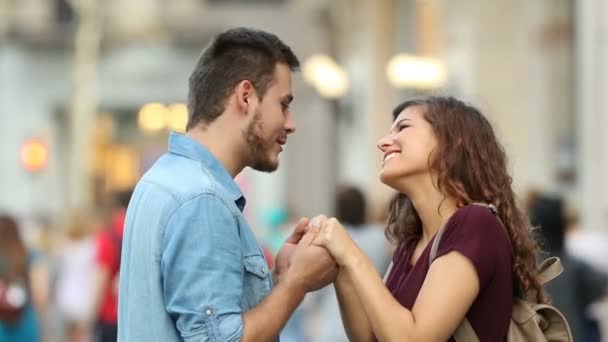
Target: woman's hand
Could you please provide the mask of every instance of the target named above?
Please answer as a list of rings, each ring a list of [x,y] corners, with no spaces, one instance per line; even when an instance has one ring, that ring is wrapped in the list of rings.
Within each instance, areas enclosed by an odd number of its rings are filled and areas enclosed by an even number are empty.
[[[344,266],[350,258],[356,257],[360,251],[355,242],[353,241],[348,233],[336,218],[331,218],[324,221],[319,232],[313,241],[313,245],[321,246],[327,249],[340,266]]]

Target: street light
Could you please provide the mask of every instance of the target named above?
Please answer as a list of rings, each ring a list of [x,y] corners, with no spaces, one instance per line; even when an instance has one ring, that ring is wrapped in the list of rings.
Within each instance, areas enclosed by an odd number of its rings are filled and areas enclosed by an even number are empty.
[[[304,79],[315,88],[320,95],[326,98],[335,99],[342,97],[349,90],[349,79],[345,70],[330,57],[326,55],[317,54],[310,57],[305,61],[302,69]]]
[[[42,140],[38,138],[30,138],[25,141],[21,146],[20,151],[20,158],[21,164],[23,168],[30,172],[37,172],[41,171],[45,169],[48,163],[48,157],[49,153],[47,144]]]
[[[438,59],[416,56],[405,54],[397,54],[388,61],[386,71],[389,82],[395,87],[400,88],[431,89],[440,87],[445,83],[446,77],[446,73],[444,65]]]
[[[143,106],[140,110],[138,116],[138,124],[140,128],[145,132],[149,133],[153,133],[161,130],[166,127],[167,123],[166,115],[168,111],[166,106],[162,104],[158,103],[150,103]]]
[[[182,103],[177,103],[167,106],[161,103],[148,103],[141,108],[138,115],[138,125],[140,129],[146,133],[150,133],[152,134],[160,131],[166,129],[178,132],[184,132],[187,124],[188,116],[188,110],[186,105]]]
[[[178,132],[184,132],[187,124],[188,118],[188,110],[186,105],[182,103],[177,103],[169,106],[168,109],[167,125],[170,130]]]

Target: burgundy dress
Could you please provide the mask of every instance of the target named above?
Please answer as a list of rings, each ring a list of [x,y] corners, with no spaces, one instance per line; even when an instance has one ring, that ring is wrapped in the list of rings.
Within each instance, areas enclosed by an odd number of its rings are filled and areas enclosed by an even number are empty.
[[[480,283],[480,291],[466,315],[480,341],[505,341],[513,305],[512,253],[509,240],[499,220],[487,208],[470,205],[457,210],[448,221],[438,248],[437,258],[454,250],[470,260],[476,269]],[[393,267],[386,282],[387,287],[397,301],[407,309],[412,309],[430,266],[429,255],[433,239],[424,250],[414,266],[410,262],[417,240],[414,240],[397,249],[393,258]]]

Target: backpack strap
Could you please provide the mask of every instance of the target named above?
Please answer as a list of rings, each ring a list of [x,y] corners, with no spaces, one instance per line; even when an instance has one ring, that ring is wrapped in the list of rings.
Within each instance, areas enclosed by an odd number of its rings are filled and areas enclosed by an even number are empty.
[[[465,317],[457,328],[452,335],[456,342],[479,342],[479,338],[478,338],[469,321]]]
[[[557,257],[550,257],[543,261],[538,268],[539,278],[541,285],[544,285],[554,279],[562,273],[564,269],[559,258]]]
[[[383,278],[383,282],[386,283],[394,266],[394,265],[393,261],[391,261],[385,273]]]
[[[445,230],[445,225],[446,224],[442,225],[438,232],[437,232],[432,244],[431,249],[431,251],[429,257],[429,266],[433,262],[436,257],[438,248],[439,247],[439,243],[443,234]]]

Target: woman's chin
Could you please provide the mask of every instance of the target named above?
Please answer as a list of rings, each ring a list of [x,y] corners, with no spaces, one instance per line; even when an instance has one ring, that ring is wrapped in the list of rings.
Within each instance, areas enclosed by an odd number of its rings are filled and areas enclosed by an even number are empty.
[[[379,174],[379,180],[384,184],[390,187],[399,192],[403,193],[408,184],[414,183],[418,175],[407,170],[394,168],[382,168]]]
[[[398,179],[398,175],[393,172],[389,170],[382,169],[379,174],[379,178],[382,183],[390,187],[394,187],[393,185],[395,184],[397,179]]]

